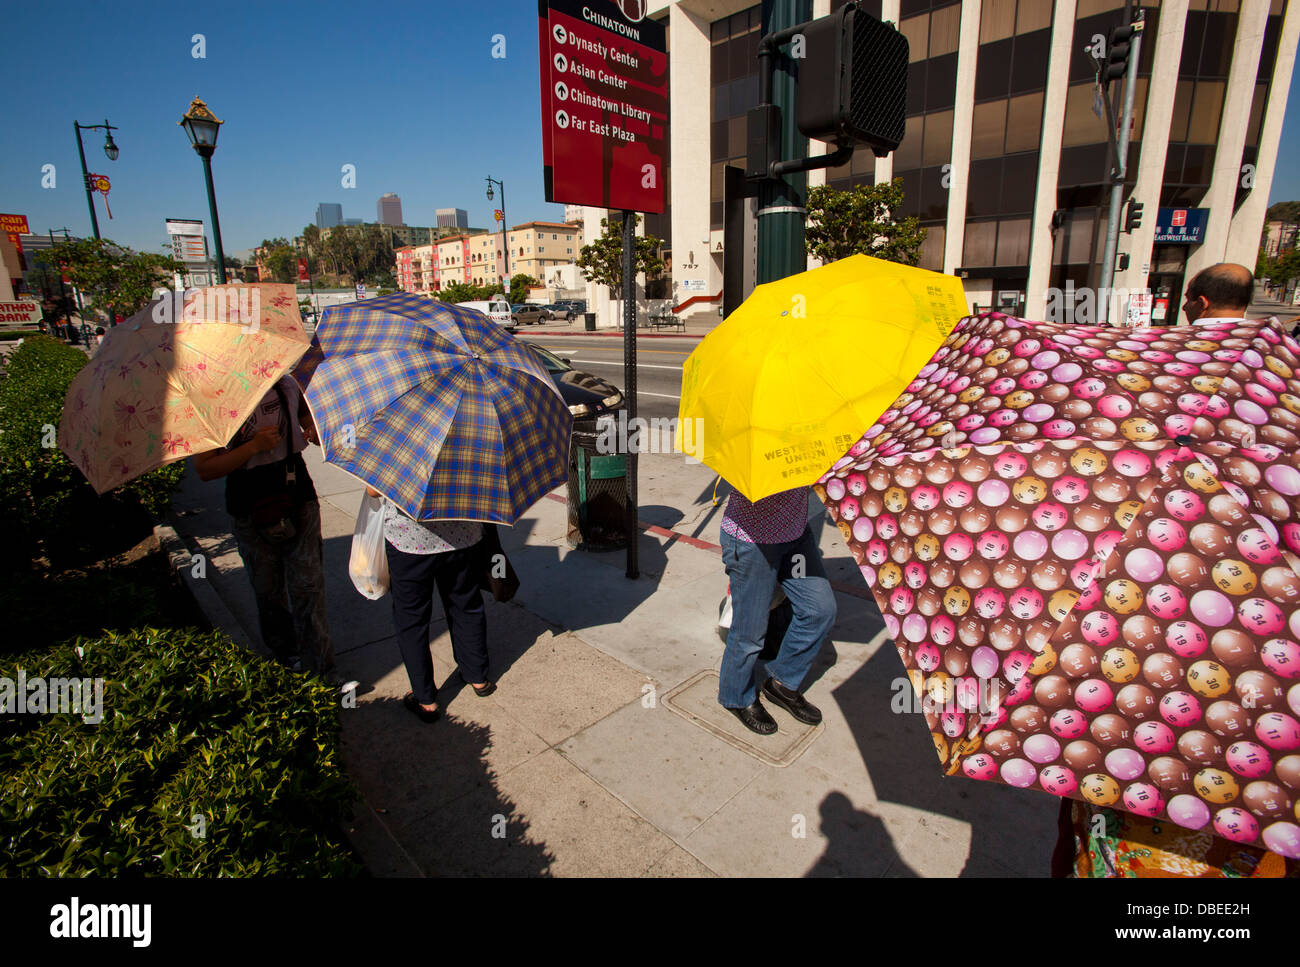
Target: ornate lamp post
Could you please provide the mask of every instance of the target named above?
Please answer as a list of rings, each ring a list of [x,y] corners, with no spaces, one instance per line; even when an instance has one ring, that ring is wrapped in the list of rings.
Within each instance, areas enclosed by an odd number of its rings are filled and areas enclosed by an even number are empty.
[[[225,122],[216,118],[200,98],[196,96],[190,105],[189,110],[178,124],[184,128],[191,143],[203,162],[216,253],[218,282],[223,285],[227,281],[219,222],[215,198],[210,159],[216,148],[219,125]]]
[[[114,161],[118,158],[119,150],[112,137],[111,131],[118,129],[109,123],[106,118],[104,125],[82,125],[74,121],[74,131],[77,139],[84,186],[86,194],[95,238],[100,239],[100,233],[93,201],[93,190],[86,162],[83,143],[80,132],[84,130],[105,130],[106,136],[104,151],[109,160]]]
[[[511,277],[509,268],[510,262],[510,256],[507,232],[504,185],[502,181],[493,179],[487,176],[488,186],[486,196],[489,201],[494,199],[494,184],[500,189],[501,197],[501,219],[503,243],[503,249],[505,257],[504,270],[504,298],[509,303]]]

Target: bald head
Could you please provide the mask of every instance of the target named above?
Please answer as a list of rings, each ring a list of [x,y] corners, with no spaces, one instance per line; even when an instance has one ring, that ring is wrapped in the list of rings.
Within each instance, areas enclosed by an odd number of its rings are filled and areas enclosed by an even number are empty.
[[[1189,283],[1186,291],[1187,297],[1183,307],[1189,321],[1194,322],[1199,318],[1232,317],[1242,317],[1253,298],[1254,275],[1245,266],[1233,263],[1220,263],[1202,270]]]

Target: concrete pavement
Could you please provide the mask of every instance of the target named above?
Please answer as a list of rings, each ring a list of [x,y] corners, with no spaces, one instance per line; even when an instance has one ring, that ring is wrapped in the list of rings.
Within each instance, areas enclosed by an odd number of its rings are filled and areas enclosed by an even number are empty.
[[[321,499],[330,625],[341,671],[363,682],[353,706],[341,709],[346,761],[364,796],[350,835],[375,875],[735,876],[874,875],[907,876],[1046,875],[1055,833],[1056,802],[1046,795],[942,776],[921,715],[890,711],[904,670],[855,566],[834,527],[821,527],[821,547],[838,590],[839,618],[809,677],[807,695],[825,714],[823,725],[810,730],[774,708],[781,730],[771,738],[754,736],[715,704],[721,646],[714,626],[726,584],[716,546],[726,487],[713,504],[713,473],[674,454],[641,456],[640,578],[626,579],[624,552],[578,553],[566,547],[563,489],[538,502],[502,539],[523,584],[512,603],[488,603],[489,640],[498,692],[481,700],[456,677],[445,623],[436,604],[432,646],[444,718],[423,726],[400,705],[409,686],[394,639],[389,600],[366,601],[349,584],[347,560],[361,485],[308,450],[308,462]],[[208,562],[207,577],[241,635],[258,641],[253,601],[229,532],[220,483],[203,484],[190,472],[175,502],[177,531]]]

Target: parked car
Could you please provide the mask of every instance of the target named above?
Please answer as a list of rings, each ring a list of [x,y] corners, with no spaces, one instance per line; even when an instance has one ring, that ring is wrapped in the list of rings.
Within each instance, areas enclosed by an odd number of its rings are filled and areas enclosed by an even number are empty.
[[[547,349],[525,342],[547,369],[574,417],[576,423],[589,421],[592,425],[597,418],[607,413],[613,413],[624,405],[624,396],[620,389],[602,378],[586,372],[574,369],[567,358],[562,358]],[[587,429],[595,430],[594,424]]]
[[[539,324],[545,320],[540,306],[526,303],[511,305],[511,315],[516,325]]]
[[[514,332],[516,328],[511,305],[503,300],[495,299],[484,301],[472,301],[457,303],[456,305],[477,310],[488,316],[492,321],[501,326],[508,332]]]
[[[567,306],[573,312],[575,317],[581,315],[587,311],[587,305],[586,300],[563,300],[556,304]]]
[[[544,307],[548,318],[554,320],[562,320],[568,322],[572,320],[577,314],[575,310],[567,303],[559,302]]]

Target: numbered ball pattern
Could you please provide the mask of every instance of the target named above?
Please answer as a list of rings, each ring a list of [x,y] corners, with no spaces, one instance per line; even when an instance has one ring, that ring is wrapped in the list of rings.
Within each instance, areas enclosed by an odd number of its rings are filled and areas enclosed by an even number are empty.
[[[1266,323],[1136,330],[1039,324],[990,313],[964,320],[896,402],[816,485],[874,593],[918,693],[928,699],[926,718],[948,771],[1077,798],[1300,856],[1300,588],[1300,525],[1292,505],[1300,490],[1300,347]]]

